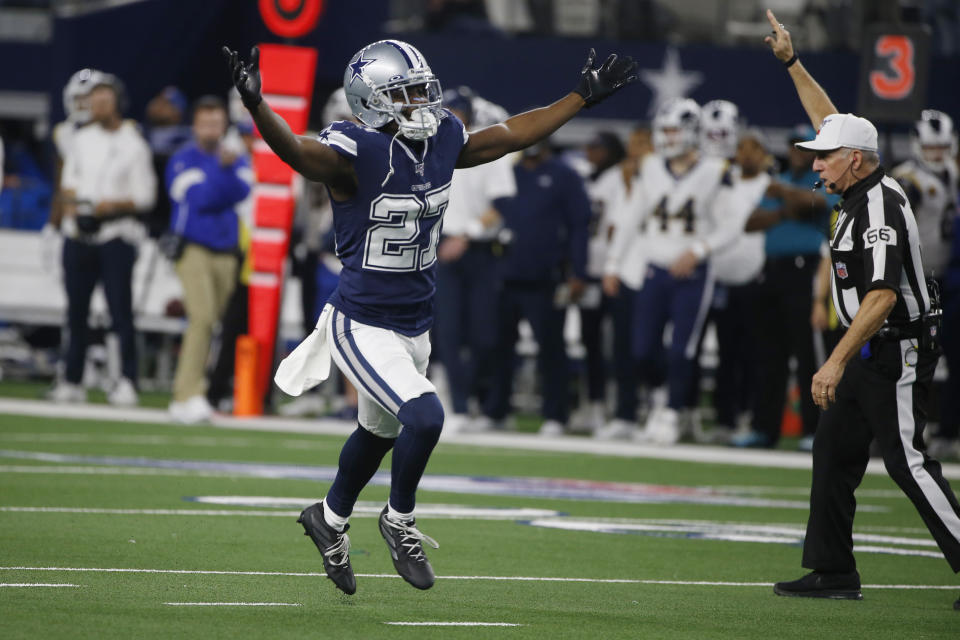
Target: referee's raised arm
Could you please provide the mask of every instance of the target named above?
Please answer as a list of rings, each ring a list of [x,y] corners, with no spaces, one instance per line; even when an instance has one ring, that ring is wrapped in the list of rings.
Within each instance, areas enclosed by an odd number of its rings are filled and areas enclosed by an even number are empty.
[[[807,71],[799,60],[794,49],[789,31],[776,18],[772,11],[768,9],[766,15],[773,29],[772,36],[767,36],[764,40],[771,48],[773,53],[787,68],[797,90],[800,99],[815,129],[819,129],[824,118],[828,115],[839,112],[824,90]]]

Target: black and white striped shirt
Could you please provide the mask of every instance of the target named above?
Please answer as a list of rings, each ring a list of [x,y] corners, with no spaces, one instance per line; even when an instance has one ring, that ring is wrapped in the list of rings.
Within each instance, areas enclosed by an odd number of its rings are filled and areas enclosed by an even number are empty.
[[[862,300],[871,289],[890,288],[898,293],[896,304],[886,320],[886,326],[907,328],[920,319],[930,306],[921,259],[918,228],[910,205],[900,185],[880,168],[846,190],[840,203],[837,221],[831,244],[833,271],[832,294],[838,316],[844,326],[850,326]]]

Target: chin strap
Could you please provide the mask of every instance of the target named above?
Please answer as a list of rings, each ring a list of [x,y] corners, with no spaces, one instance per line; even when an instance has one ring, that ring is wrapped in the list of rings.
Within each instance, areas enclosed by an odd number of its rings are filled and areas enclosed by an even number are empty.
[[[384,187],[389,179],[395,172],[392,162],[393,152],[393,146],[401,132],[399,128],[398,129],[394,136],[392,137],[389,148],[389,154],[388,158],[389,170],[381,184],[381,187]]]

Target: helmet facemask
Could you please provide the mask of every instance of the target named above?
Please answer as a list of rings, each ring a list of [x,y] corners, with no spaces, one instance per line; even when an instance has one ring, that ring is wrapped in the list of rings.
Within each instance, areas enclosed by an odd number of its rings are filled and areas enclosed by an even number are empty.
[[[89,94],[96,85],[102,83],[105,74],[97,70],[85,68],[74,73],[63,90],[64,109],[67,120],[78,125],[87,124],[91,118],[88,101]]]
[[[914,123],[911,138],[911,148],[915,159],[926,166],[931,170],[937,172],[943,171],[949,162],[957,154],[957,138],[951,118],[947,114],[934,110],[924,110],[921,115],[921,119]]]
[[[442,97],[440,83],[427,64],[422,54],[413,46],[399,40],[384,40],[368,45],[354,55],[344,72],[344,92],[354,117],[367,126],[378,129],[394,121],[398,127],[397,134],[411,140],[424,140],[436,134],[442,117],[441,105]]]
[[[657,153],[668,159],[676,158],[698,147],[698,138],[696,130],[691,130],[684,127],[665,126],[655,128],[653,132],[653,144]]]
[[[661,107],[654,119],[652,136],[654,147],[657,153],[668,159],[676,158],[690,151],[698,149],[700,142],[700,107],[691,99],[678,99]]]
[[[400,129],[401,135],[410,140],[424,140],[436,134],[439,124],[442,99],[442,92],[439,82],[435,77],[420,83],[410,84],[386,90],[391,98],[394,112],[393,117]]]
[[[438,130],[441,112],[442,96],[439,80],[430,74],[424,74],[422,79],[411,80],[407,78],[372,87],[366,106],[375,111],[388,115],[399,127],[400,135],[410,140],[424,140],[435,135]]]
[[[703,105],[700,118],[701,136],[701,149],[706,155],[730,159],[736,154],[740,124],[738,107],[733,103],[727,100],[713,100]]]

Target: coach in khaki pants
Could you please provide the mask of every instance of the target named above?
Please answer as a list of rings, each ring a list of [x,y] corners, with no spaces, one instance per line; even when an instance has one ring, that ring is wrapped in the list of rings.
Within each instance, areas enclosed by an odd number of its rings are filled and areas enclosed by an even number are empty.
[[[227,123],[227,110],[222,99],[210,96],[197,100],[193,114],[193,141],[175,153],[168,164],[166,182],[173,208],[170,227],[175,243],[176,271],[182,283],[188,325],[184,335],[174,380],[173,400],[169,408],[172,417],[179,422],[188,423],[202,422],[210,418],[213,411],[205,396],[206,382],[205,369],[213,330],[225,310],[236,283],[239,258],[239,223],[236,207],[249,195],[252,176],[248,160],[223,144]]]

